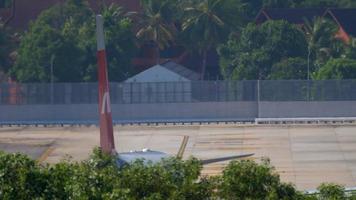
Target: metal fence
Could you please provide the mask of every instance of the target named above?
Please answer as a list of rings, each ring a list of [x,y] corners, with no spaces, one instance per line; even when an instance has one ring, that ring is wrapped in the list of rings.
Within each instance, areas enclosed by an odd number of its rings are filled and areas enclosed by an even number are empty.
[[[221,102],[244,101],[356,101],[356,80],[338,80],[316,81],[267,81],[209,81],[187,82],[165,82],[143,83],[110,83],[111,101],[114,104],[135,104],[158,103],[177,103],[200,102]],[[0,84],[0,105],[52,104],[96,104],[98,101],[97,93],[98,95],[97,83],[35,83],[31,84]]]
[[[280,81],[260,81],[259,86],[259,93],[261,101],[352,101],[356,100],[356,80],[334,80],[312,81],[290,81],[282,80]]]

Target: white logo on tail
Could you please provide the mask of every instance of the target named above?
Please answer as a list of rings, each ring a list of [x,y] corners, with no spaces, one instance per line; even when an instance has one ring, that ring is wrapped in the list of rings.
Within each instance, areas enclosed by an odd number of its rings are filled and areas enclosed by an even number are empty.
[[[101,114],[111,113],[110,101],[110,97],[108,92],[105,92],[103,98],[101,110]]]

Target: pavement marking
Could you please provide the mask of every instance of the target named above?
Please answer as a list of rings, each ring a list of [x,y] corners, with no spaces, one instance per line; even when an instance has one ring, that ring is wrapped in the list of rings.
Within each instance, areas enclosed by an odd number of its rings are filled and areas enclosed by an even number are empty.
[[[44,162],[55,149],[54,147],[50,147],[48,148],[47,148],[45,152],[36,160],[41,163]]]
[[[178,154],[177,152],[177,157],[178,159],[182,159],[187,145],[189,138],[189,136],[185,136],[184,135],[183,140],[179,149]]]

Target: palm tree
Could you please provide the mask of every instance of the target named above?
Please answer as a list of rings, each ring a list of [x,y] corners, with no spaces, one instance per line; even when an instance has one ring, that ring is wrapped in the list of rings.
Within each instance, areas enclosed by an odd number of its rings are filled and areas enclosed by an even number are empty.
[[[206,0],[194,1],[192,0],[189,6],[184,9],[185,13],[182,28],[187,41],[192,44],[198,49],[202,56],[201,79],[204,79],[207,63],[207,54],[209,50],[215,48],[219,42],[221,42],[227,36],[227,32],[228,27],[224,17],[230,13],[224,13],[222,9],[227,1],[223,0]]]
[[[310,80],[310,74],[311,56],[314,55],[315,60],[321,62],[327,62],[324,58],[328,58],[331,56],[333,49],[333,45],[335,41],[335,35],[337,30],[335,26],[325,19],[321,17],[317,17],[311,22],[305,19],[304,28],[308,45],[308,58],[307,56],[308,72],[307,79]]]
[[[172,10],[172,2],[169,0],[142,0],[141,3],[143,7],[143,11],[141,14],[137,14],[139,23],[137,32],[136,37],[145,43],[149,42],[153,42],[155,46],[157,54],[157,59],[156,61],[158,65],[160,61],[160,50],[161,50],[167,47],[174,41],[175,37],[176,29],[174,23],[174,10]]]

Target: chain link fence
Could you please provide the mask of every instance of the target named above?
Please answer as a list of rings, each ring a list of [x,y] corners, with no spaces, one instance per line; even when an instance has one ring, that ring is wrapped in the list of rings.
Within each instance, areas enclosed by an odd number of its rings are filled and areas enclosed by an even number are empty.
[[[161,82],[139,83],[110,83],[110,87],[111,103],[116,104],[179,103],[204,102],[222,102],[245,101],[356,101],[356,80],[338,80],[316,81],[264,81],[209,81],[187,82]],[[31,84],[0,84],[0,105],[20,105],[43,104],[97,104],[98,100],[98,83],[35,83]]]

